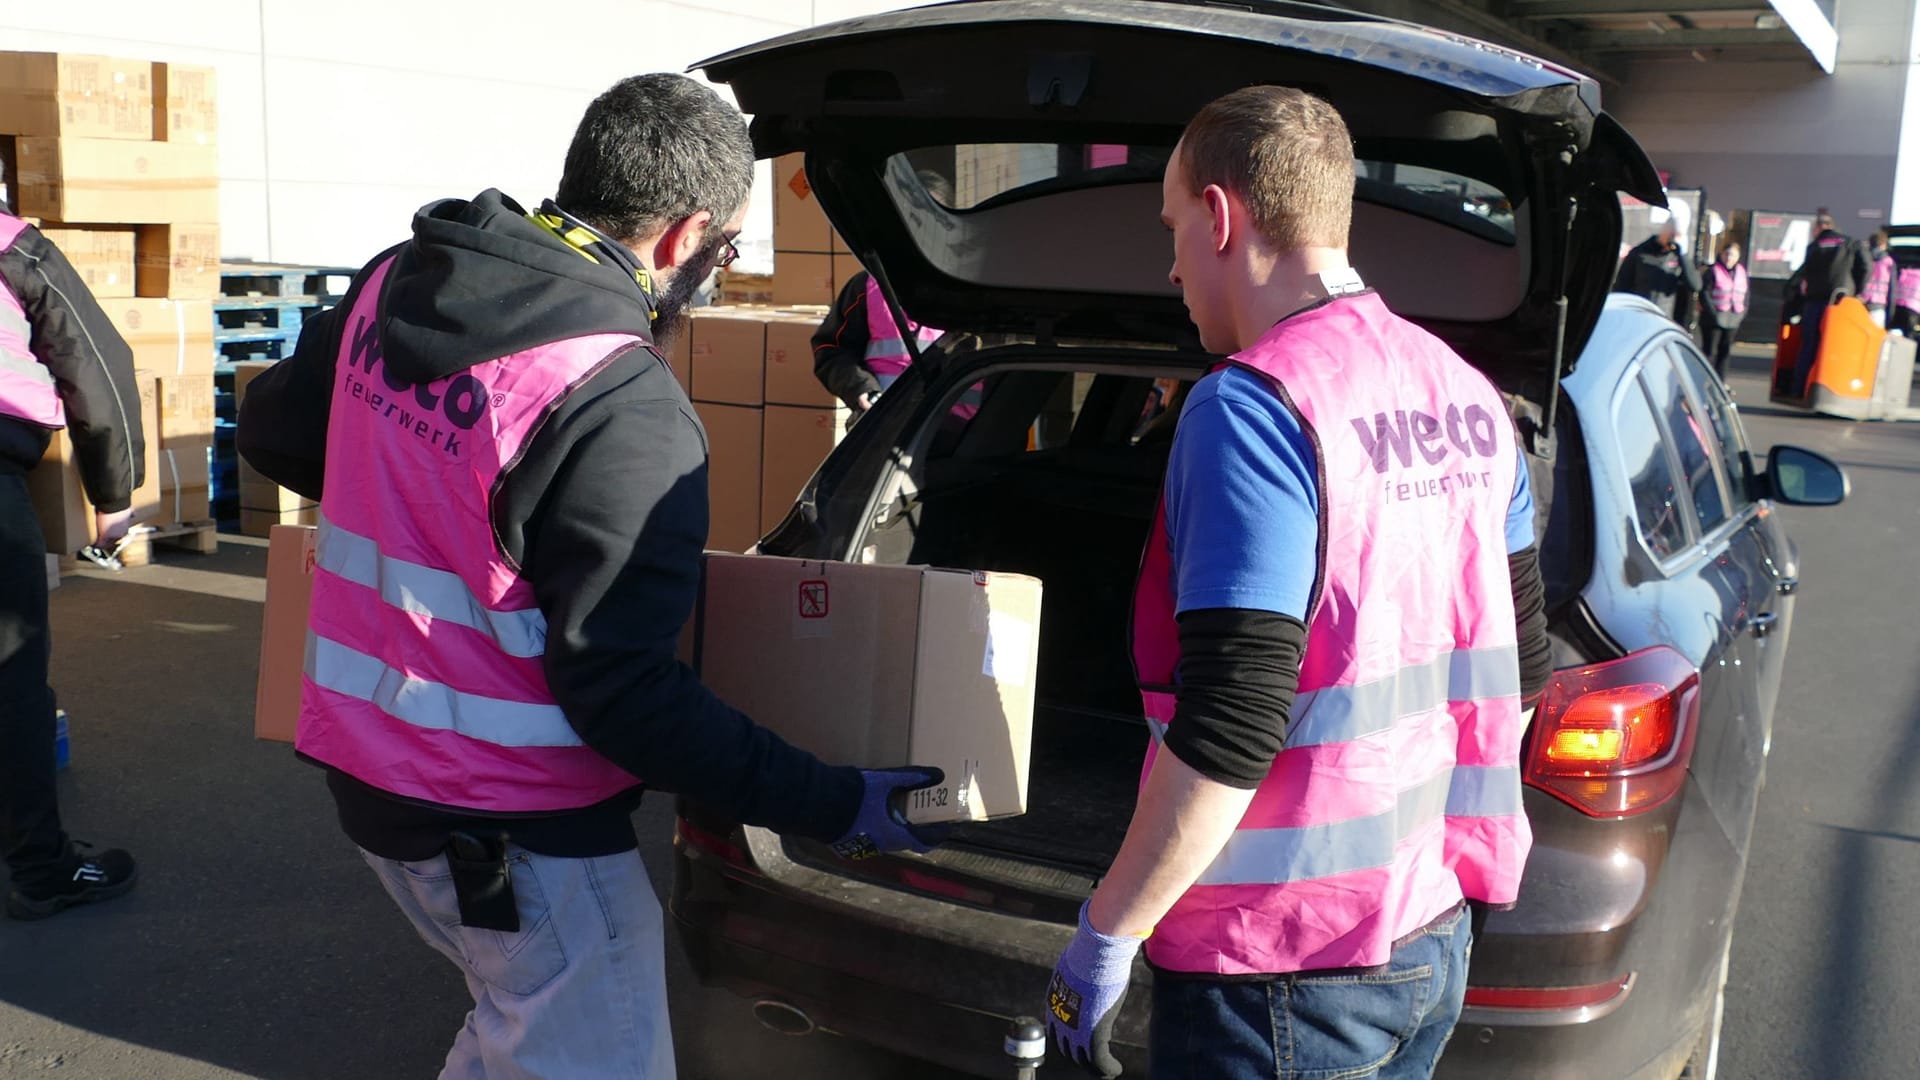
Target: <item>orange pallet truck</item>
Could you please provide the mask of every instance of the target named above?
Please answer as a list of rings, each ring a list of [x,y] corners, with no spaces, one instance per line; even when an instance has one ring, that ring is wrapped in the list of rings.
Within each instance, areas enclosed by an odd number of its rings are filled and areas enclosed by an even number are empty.
[[[1825,310],[1817,351],[1805,395],[1795,396],[1792,375],[1806,328],[1798,323],[1782,325],[1776,349],[1771,384],[1773,402],[1807,407],[1824,414],[1850,419],[1920,419],[1920,411],[1910,405],[1915,352],[1915,341],[1879,328],[1859,299],[1847,296]]]

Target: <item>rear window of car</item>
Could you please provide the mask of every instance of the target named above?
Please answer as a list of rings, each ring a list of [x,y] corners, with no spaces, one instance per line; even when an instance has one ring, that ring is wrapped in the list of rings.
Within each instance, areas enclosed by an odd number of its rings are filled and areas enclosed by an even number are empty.
[[[1648,552],[1662,560],[1679,552],[1688,544],[1684,515],[1666,441],[1660,425],[1638,378],[1629,383],[1618,404],[1615,421],[1629,479],[1637,526]]]
[[[923,148],[898,156],[916,173],[930,194],[949,210],[964,211],[1069,189],[1110,184],[1160,182],[1172,148],[1106,144],[995,143]],[[1385,160],[1355,159],[1359,197],[1468,229],[1489,239],[1511,242],[1515,239],[1514,206],[1509,197],[1493,184],[1438,168]]]

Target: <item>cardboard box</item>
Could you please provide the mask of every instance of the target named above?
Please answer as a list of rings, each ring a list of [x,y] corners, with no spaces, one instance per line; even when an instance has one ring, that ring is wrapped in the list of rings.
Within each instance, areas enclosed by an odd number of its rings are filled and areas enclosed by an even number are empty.
[[[722,270],[717,281],[715,304],[737,306],[745,305],[758,306],[772,305],[773,301],[773,275],[747,274],[730,270]]]
[[[173,375],[164,373],[159,378],[159,423],[158,432],[161,450],[192,444],[211,443],[215,430],[215,389],[212,374]]]
[[[710,307],[699,309],[690,326],[691,381],[692,397],[697,401],[754,406],[761,405],[763,398],[763,369],[765,353],[765,312],[755,309]]]
[[[50,225],[40,230],[63,254],[96,299],[135,296],[136,272],[136,229],[129,226],[62,226]]]
[[[768,405],[763,418],[760,530],[763,536],[787,516],[802,489],[843,435],[852,414],[844,405],[827,408],[809,408]]]
[[[206,66],[157,62],[151,66],[153,116],[152,139],[162,141],[184,142],[205,145],[213,143],[217,130],[217,101],[214,69]]]
[[[275,527],[288,525],[305,526],[316,526],[319,519],[318,505],[310,505],[298,510],[274,511],[243,508],[239,511],[240,534],[260,538],[268,538]]]
[[[256,699],[255,738],[292,743],[297,730],[318,530],[300,525],[280,525],[270,528]]]
[[[102,301],[101,306],[133,351],[135,366],[170,375],[211,375],[215,361],[214,330],[211,302],[207,300],[178,300],[154,298],[133,298]]]
[[[94,508],[88,498],[80,475],[70,432],[63,430],[55,434],[43,459],[27,475],[30,498],[42,527],[50,553],[70,557],[94,540]],[[156,378],[151,371],[135,370],[134,375],[139,394],[138,409],[144,437],[143,482],[133,491],[131,507],[133,524],[154,524],[161,514],[159,457]]]
[[[710,549],[735,552],[744,551],[761,537],[762,412],[760,408],[702,402],[694,405],[708,440],[709,530],[706,546]]]
[[[991,819],[1025,813],[1042,585],[1031,577],[911,567],[829,563],[716,553],[707,556],[697,624],[696,658],[705,685],[757,722],[831,763],[873,768],[924,765],[944,770],[944,784],[911,796],[905,814],[916,823]]]
[[[239,470],[238,489],[238,503],[241,509],[277,513],[301,510],[316,505],[315,501],[279,485],[242,463]]]
[[[233,370],[233,390],[236,410],[243,403],[247,388],[253,379],[273,367],[279,361],[256,360],[236,361],[232,366]]]
[[[692,333],[691,318],[689,317],[667,343],[668,348],[665,353],[670,367],[684,394],[690,399],[692,398],[691,380],[692,364],[691,341]]]
[[[22,137],[15,140],[16,182],[15,200],[18,212],[53,221],[134,224],[217,221],[220,217],[215,147],[181,143],[135,142],[122,139],[99,139]],[[150,118],[143,126],[150,131]]]
[[[823,385],[815,375],[812,337],[827,314],[824,309],[818,312],[782,312],[769,317],[767,326],[764,389],[766,403],[830,408],[839,402]]]
[[[150,63],[83,54],[13,52],[0,54],[0,135],[53,136],[143,140],[150,138],[154,126]]]
[[[160,451],[161,484],[160,497],[160,524],[201,522],[211,519],[210,493],[212,436],[197,440],[178,440]]]
[[[795,152],[773,160],[774,214],[774,247],[776,252],[831,253],[835,248],[834,230],[813,194],[804,169],[804,156]],[[776,253],[776,270],[781,258]]]
[[[218,224],[182,224],[138,225],[135,254],[135,294],[144,297],[184,299],[212,299],[220,294],[220,234]]]
[[[776,252],[772,293],[774,305],[785,307],[803,305],[830,305],[836,300],[838,285],[834,257],[830,254],[812,254]]]

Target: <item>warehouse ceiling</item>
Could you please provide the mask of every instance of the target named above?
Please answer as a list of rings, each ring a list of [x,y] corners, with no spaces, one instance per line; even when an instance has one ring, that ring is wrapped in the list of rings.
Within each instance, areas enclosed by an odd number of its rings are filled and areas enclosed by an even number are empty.
[[[1646,57],[1684,59],[1707,63],[1795,60],[1811,62],[1831,74],[1837,41],[1831,8],[1836,0],[1341,0],[1340,6],[1459,31],[1527,51],[1548,60],[1582,69],[1606,82],[1618,83],[1614,73],[1629,60]]]

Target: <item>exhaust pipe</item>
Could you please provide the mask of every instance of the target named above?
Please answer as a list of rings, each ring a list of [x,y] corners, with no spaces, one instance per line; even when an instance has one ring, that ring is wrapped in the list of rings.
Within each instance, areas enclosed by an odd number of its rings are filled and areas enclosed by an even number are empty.
[[[753,1004],[752,1013],[756,1020],[768,1029],[783,1035],[798,1037],[809,1035],[817,1030],[817,1025],[803,1010],[786,1002],[772,998],[762,998]]]

